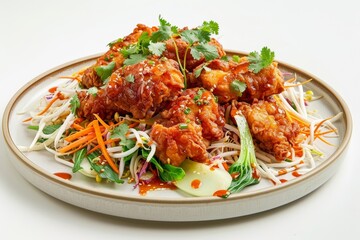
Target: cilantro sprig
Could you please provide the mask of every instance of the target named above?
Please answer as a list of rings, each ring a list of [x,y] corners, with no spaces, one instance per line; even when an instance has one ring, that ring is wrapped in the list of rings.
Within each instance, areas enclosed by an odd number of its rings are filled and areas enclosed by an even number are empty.
[[[70,109],[72,114],[76,115],[77,111],[77,110],[80,106],[80,101],[77,94],[76,94],[71,98],[70,103]]]
[[[212,34],[218,34],[219,30],[219,25],[214,21],[204,21],[201,26],[197,27],[197,28],[180,31],[178,27],[171,24],[159,15],[159,22],[158,31],[154,32],[150,37],[146,31],[141,35],[138,42],[120,50],[120,52],[126,59],[123,65],[130,65],[138,63],[145,60],[148,56],[152,54],[160,57],[166,49],[165,41],[170,40],[173,42],[175,49],[175,53],[182,73],[184,77],[184,85],[186,89],[187,85],[186,72],[187,56],[189,52],[196,61],[204,57],[206,61],[209,61],[219,57],[219,55],[216,47],[210,44]],[[183,59],[180,58],[179,51],[175,39],[179,37],[188,44]]]
[[[113,71],[115,67],[115,62],[112,62],[107,65],[103,65],[95,67],[94,69],[97,74],[101,79],[103,82],[108,78],[109,78]]]
[[[276,54],[269,49],[270,48],[264,47],[263,47],[260,54],[259,53],[255,51],[250,53],[248,57],[248,61],[250,62],[249,69],[255,73],[257,73],[268,66],[273,62],[275,55]]]

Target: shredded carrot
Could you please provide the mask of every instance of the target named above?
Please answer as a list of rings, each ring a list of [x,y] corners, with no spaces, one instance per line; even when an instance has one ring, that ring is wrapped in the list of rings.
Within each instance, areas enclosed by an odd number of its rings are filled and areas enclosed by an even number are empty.
[[[104,140],[104,144],[108,144],[117,142],[120,140],[118,139],[109,139],[105,141]],[[100,145],[97,145],[91,149],[86,153],[89,154],[99,149],[100,147]]]
[[[37,114],[39,116],[45,113],[52,105],[55,101],[59,99],[59,97],[57,94],[56,97],[55,95],[43,110]]]
[[[85,120],[83,118],[79,118],[79,117],[75,119],[74,122],[75,123],[79,124]]]
[[[80,125],[76,123],[74,123],[70,126],[73,128],[79,131],[84,129],[85,128]]]
[[[139,122],[136,122],[131,124],[130,123],[129,128],[133,128],[139,125]]]
[[[62,148],[58,150],[61,153],[65,153],[85,143],[90,141],[91,140],[95,137],[93,133],[91,134],[89,134],[77,140]]]
[[[331,146],[335,146],[335,145],[327,141],[323,138],[319,136],[318,139],[319,139],[326,144]]]
[[[313,80],[311,79],[307,80],[306,81],[295,84],[290,85],[286,86],[284,86],[285,89],[298,86],[303,85]]]
[[[64,138],[67,142],[71,142],[75,140],[92,132],[94,132],[94,128],[93,127],[89,127],[87,128],[86,128],[80,131],[70,135],[68,137]]]
[[[109,130],[110,128],[110,126],[103,121],[97,114],[94,114],[95,118],[99,121],[99,123],[107,129]]]
[[[96,140],[96,135],[95,137],[86,142],[71,150],[66,152],[66,154],[72,154],[78,151],[87,146]]]
[[[77,77],[79,76],[60,76],[59,78],[68,79],[77,80],[75,81],[81,82],[81,80]]]
[[[21,122],[28,122],[32,120],[34,118],[30,117],[25,119]]]
[[[286,80],[287,83],[291,83],[297,80],[296,79],[294,76],[293,78]]]
[[[109,155],[106,148],[104,141],[102,137],[102,132],[101,134],[99,123],[98,121],[94,121],[93,124],[93,125],[97,139],[97,141],[100,146],[101,151],[106,160],[112,169],[117,173],[119,173],[119,171],[111,157]]]

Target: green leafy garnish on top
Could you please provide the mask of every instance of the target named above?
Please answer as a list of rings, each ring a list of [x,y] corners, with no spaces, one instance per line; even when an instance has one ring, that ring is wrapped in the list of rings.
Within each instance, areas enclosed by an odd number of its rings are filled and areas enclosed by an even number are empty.
[[[72,114],[76,115],[77,110],[80,106],[80,101],[77,94],[76,94],[71,98],[70,103],[70,109]]]
[[[135,141],[127,138],[126,136],[129,130],[129,126],[127,124],[123,123],[114,128],[111,132],[111,133],[110,137],[114,139],[120,139],[120,143],[119,144],[128,148],[129,149],[135,146]]]
[[[187,79],[186,73],[187,55],[190,54],[194,59],[198,60],[204,57],[206,61],[210,61],[219,57],[219,55],[216,47],[210,44],[212,34],[218,34],[219,30],[219,25],[214,21],[204,21],[202,25],[196,28],[180,31],[177,26],[174,26],[159,15],[159,29],[150,36],[146,32],[141,35],[137,43],[120,50],[120,52],[126,59],[123,65],[130,65],[138,63],[145,60],[151,54],[161,57],[166,49],[165,41],[171,40],[175,47],[175,52],[180,69],[184,76],[184,84],[186,89],[187,82],[186,77]],[[176,38],[179,37],[188,44],[182,60],[180,57],[176,42]]]
[[[94,69],[97,74],[101,79],[103,81],[105,81],[112,73],[115,67],[115,62],[112,62],[107,65],[94,67],[96,68]]]
[[[257,73],[268,66],[273,62],[275,55],[269,48],[265,47],[263,47],[260,54],[259,53],[255,51],[250,53],[248,57],[248,61],[250,62],[249,69],[255,73]]]

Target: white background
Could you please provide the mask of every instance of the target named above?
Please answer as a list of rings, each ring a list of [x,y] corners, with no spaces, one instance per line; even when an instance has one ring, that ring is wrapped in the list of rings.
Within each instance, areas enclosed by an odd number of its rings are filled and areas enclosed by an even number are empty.
[[[360,232],[360,196],[359,177],[360,161],[358,152],[360,132],[357,124],[360,120],[359,112],[360,64],[360,7],[357,0],[329,1],[304,0],[300,1],[211,1],[185,1],[146,1],[142,0],[126,1],[43,1],[39,0],[25,1],[12,0],[8,1],[0,0],[0,111],[2,115],[7,103],[20,87],[41,73],[66,62],[82,57],[105,51],[108,42],[131,32],[138,22],[156,26],[159,13],[174,25],[195,27],[201,24],[203,20],[216,20],[220,25],[220,33],[219,40],[225,48],[246,51],[260,50],[264,46],[270,47],[276,54],[276,59],[292,64],[313,74],[325,81],[339,93],[347,103],[352,113],[354,128],[351,142],[345,160],[336,173],[328,182],[316,191],[297,201],[274,210],[235,219],[195,223],[172,223],[148,222],[125,219],[98,214],[75,207],[57,200],[40,191],[24,180],[12,165],[5,151],[4,142],[2,136],[0,146],[0,210],[1,218],[0,233],[1,239],[147,239],[333,239],[358,239]]]

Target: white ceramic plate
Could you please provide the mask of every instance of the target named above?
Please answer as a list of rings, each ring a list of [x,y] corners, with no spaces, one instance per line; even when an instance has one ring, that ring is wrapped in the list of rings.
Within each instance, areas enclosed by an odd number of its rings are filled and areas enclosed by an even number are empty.
[[[77,206],[94,211],[112,215],[135,219],[165,221],[197,221],[229,218],[248,215],[278,207],[300,198],[313,191],[327,181],[335,172],[338,168],[351,136],[352,127],[351,116],[347,106],[340,96],[325,83],[314,76],[287,64],[280,63],[280,69],[289,72],[296,73],[300,80],[314,79],[306,86],[313,90],[316,94],[324,96],[321,100],[316,101],[311,107],[318,110],[324,116],[332,116],[343,111],[343,117],[335,123],[340,135],[334,142],[336,147],[325,147],[326,158],[319,162],[316,168],[310,172],[299,177],[284,176],[288,181],[280,185],[273,185],[270,181],[262,180],[260,184],[249,187],[239,193],[231,195],[228,199],[213,197],[193,197],[176,190],[165,190],[149,192],[146,196],[139,195],[138,190],[133,190],[133,185],[99,184],[91,179],[76,173],[69,181],[53,175],[57,172],[66,172],[71,173],[71,169],[56,162],[51,154],[45,151],[26,153],[22,153],[17,146],[30,144],[33,136],[22,124],[24,117],[17,114],[25,107],[36,102],[49,88],[55,86],[60,81],[57,77],[70,75],[76,71],[92,64],[99,55],[95,55],[64,64],[35,78],[22,87],[9,102],[3,116],[3,134],[9,150],[9,155],[12,162],[21,175],[36,187],[54,197]],[[235,52],[227,52],[231,55]]]

